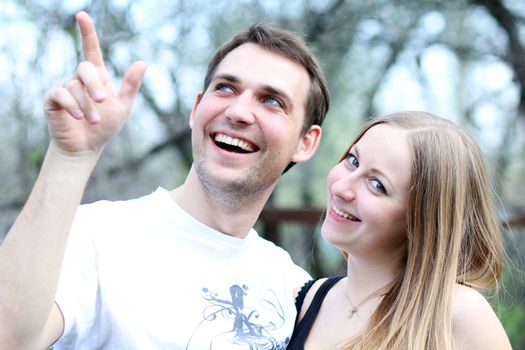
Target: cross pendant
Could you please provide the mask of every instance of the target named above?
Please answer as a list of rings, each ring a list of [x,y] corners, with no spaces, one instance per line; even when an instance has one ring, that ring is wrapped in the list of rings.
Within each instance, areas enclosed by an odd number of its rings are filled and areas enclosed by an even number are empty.
[[[357,312],[358,311],[356,307],[352,307],[349,311],[348,314],[348,318],[351,319]]]

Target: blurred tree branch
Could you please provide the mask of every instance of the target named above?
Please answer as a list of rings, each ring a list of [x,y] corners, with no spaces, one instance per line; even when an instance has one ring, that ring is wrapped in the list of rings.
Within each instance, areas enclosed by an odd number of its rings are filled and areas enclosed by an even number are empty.
[[[471,0],[472,3],[477,4],[487,9],[487,11],[491,14],[498,24],[506,33],[509,41],[508,44],[508,51],[507,60],[514,70],[516,80],[520,88],[520,101],[518,109],[522,118],[525,118],[525,49],[520,39],[519,29],[517,25],[522,19],[511,12],[504,6],[501,0]]]

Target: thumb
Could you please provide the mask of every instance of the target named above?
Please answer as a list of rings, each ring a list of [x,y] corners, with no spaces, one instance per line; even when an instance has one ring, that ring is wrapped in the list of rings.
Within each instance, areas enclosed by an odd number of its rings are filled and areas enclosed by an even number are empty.
[[[141,85],[142,79],[144,75],[146,68],[146,63],[141,61],[137,61],[132,64],[128,69],[125,74],[123,80],[122,85],[119,92],[119,96],[124,106],[130,111],[135,96]]]

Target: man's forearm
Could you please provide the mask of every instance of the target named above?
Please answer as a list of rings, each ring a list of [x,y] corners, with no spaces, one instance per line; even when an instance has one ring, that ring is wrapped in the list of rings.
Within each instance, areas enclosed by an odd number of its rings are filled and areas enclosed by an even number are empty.
[[[40,336],[53,304],[68,235],[77,208],[80,202],[88,180],[97,160],[98,156],[88,156],[84,158],[68,158],[50,146],[38,178],[26,204],[7,235],[0,249],[0,343],[16,343],[21,340],[30,342]]]

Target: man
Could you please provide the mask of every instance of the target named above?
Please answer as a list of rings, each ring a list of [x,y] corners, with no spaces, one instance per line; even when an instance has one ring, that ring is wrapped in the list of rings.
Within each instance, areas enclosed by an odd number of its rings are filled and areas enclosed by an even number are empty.
[[[51,139],[44,163],[31,195],[0,249],[0,349],[43,349],[60,339],[54,349],[242,349],[284,349],[293,328],[295,313],[292,290],[308,278],[307,274],[292,263],[287,253],[257,236],[252,227],[284,170],[291,164],[308,160],[317,149],[321,135],[320,127],[328,108],[329,98],[325,80],[317,64],[302,41],[295,34],[257,25],[238,35],[220,49],[210,61],[203,92],[198,94],[190,117],[194,163],[183,185],[170,192],[160,188],[151,195],[125,202],[99,202],[78,207],[88,179],[104,147],[125,122],[145,70],[145,64],[137,61],[127,70],[119,94],[113,93],[105,68],[94,26],[90,17],[81,11],[77,16],[86,61],[79,64],[76,77],[48,93],[45,107]]]

